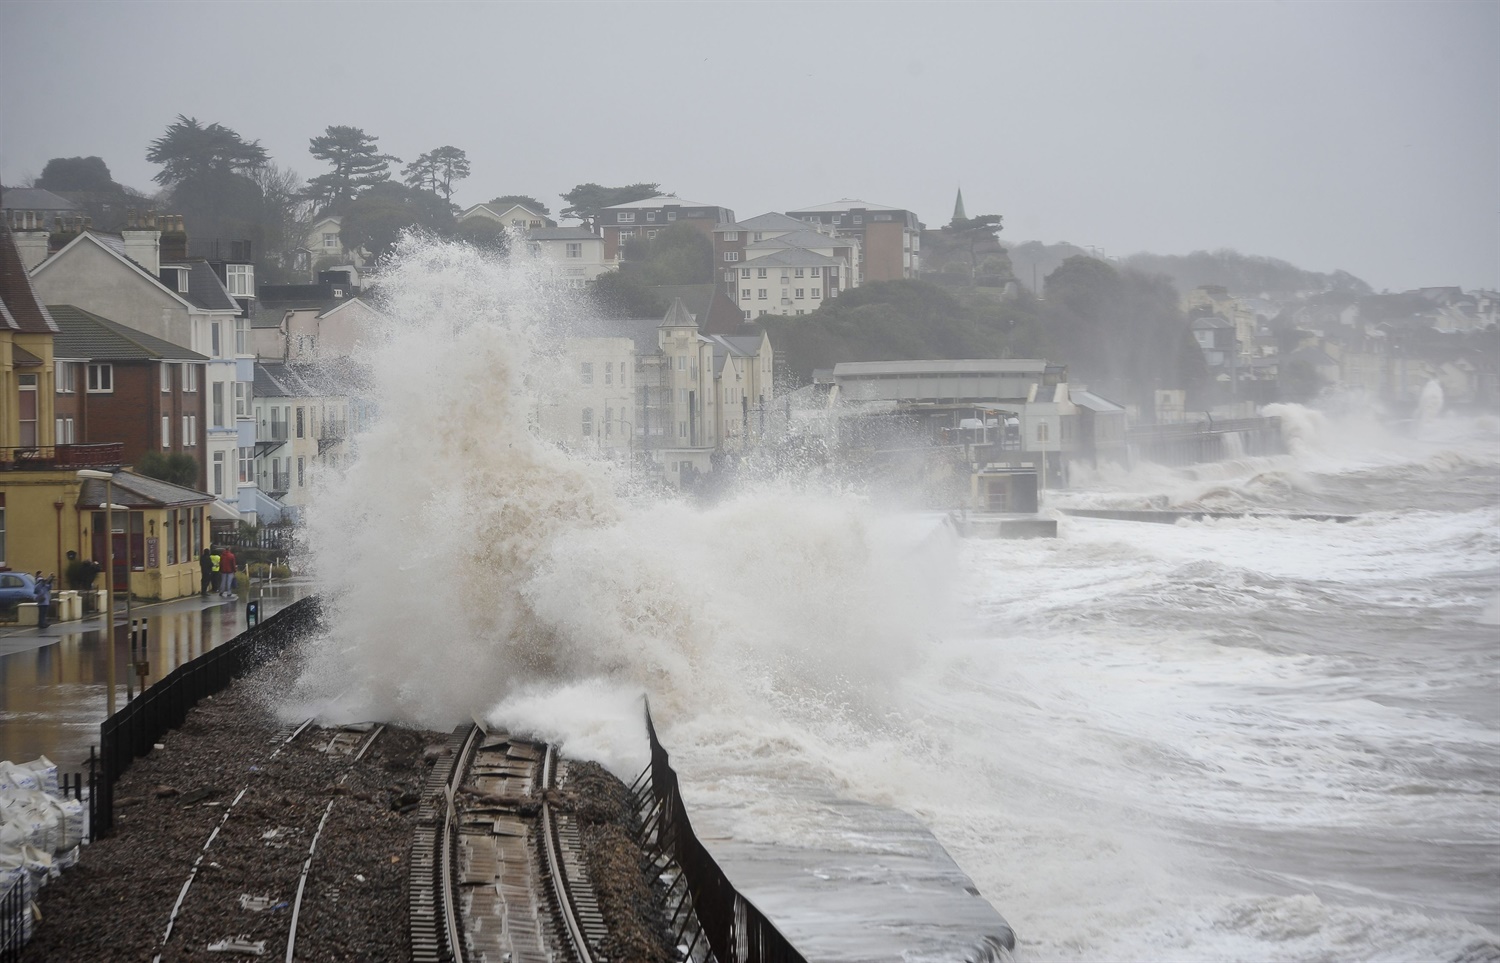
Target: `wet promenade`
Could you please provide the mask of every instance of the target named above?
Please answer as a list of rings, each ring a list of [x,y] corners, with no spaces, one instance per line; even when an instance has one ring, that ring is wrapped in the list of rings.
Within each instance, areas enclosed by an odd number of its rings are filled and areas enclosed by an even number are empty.
[[[81,770],[98,739],[99,725],[107,716],[109,652],[105,646],[102,617],[51,625],[46,629],[0,625],[0,759],[23,761],[46,755],[66,771]],[[246,628],[247,596],[243,589],[236,599],[192,598],[132,607],[129,615],[147,628],[144,658],[149,662],[148,686],[184,663],[235,637]],[[114,651],[116,709],[125,706],[129,689],[139,692],[139,680],[130,674],[130,641],[126,605],[117,599]],[[294,580],[252,585],[249,597],[259,600],[262,619],[310,592],[311,584]]]

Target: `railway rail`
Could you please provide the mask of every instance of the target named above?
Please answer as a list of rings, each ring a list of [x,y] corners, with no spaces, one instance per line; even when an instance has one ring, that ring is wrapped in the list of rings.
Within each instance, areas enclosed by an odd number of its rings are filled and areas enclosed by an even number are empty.
[[[409,886],[412,954],[417,963],[464,963],[486,959],[515,963],[604,962],[598,950],[608,933],[583,860],[578,827],[571,814],[554,803],[565,764],[550,746],[473,725],[455,729],[444,758],[434,767],[420,804]]]
[[[326,730],[316,729],[312,718],[278,732],[274,749],[260,762],[251,766],[243,785],[233,797],[203,843],[169,913],[154,963],[195,954],[199,950],[230,955],[269,956],[284,948],[283,959],[289,963],[296,959],[298,925],[304,917],[307,881],[314,870],[318,846],[340,795],[333,793],[313,827],[314,810],[287,812],[281,779],[324,779],[327,769],[340,770],[332,783],[338,788],[384,732],[385,725],[363,725]],[[262,893],[240,892],[238,902],[240,916],[225,917],[224,887],[255,889]],[[326,739],[308,752],[296,753],[311,733],[326,734]],[[217,893],[202,894],[211,871],[215,881],[206,885]],[[268,847],[280,851],[268,860],[263,856]],[[291,889],[295,871],[295,896],[283,898]],[[291,907],[289,914],[266,913]],[[310,840],[302,847],[293,843],[301,838]],[[268,819],[277,824],[267,831]]]

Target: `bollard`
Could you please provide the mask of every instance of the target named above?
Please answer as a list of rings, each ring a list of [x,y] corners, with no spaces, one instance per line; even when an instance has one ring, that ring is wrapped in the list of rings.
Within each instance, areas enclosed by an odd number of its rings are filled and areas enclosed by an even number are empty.
[[[259,600],[251,600],[247,602],[246,613],[246,621],[247,627],[256,625],[259,620]]]

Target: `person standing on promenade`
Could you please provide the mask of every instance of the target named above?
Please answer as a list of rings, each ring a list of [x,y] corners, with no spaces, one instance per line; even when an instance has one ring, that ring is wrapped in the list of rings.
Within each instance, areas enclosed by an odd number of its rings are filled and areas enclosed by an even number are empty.
[[[34,599],[37,605],[38,631],[43,630],[47,627],[50,604],[50,582],[42,577],[39,569],[34,578]]]
[[[221,578],[220,595],[226,597],[233,597],[237,594],[235,582],[237,567],[237,561],[231,546],[226,546],[221,552],[219,569]]]
[[[206,597],[213,579],[213,564],[210,549],[206,547],[201,551],[199,560],[201,576],[200,597]]]

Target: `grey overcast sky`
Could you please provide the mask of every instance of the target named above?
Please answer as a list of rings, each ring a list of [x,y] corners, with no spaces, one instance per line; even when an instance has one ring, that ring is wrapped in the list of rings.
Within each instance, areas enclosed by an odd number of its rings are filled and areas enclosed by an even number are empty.
[[[947,222],[960,184],[968,212],[1004,214],[1006,240],[1069,241],[1119,254],[1225,248],[1278,257],[1312,270],[1348,269],[1379,289],[1452,284],[1500,289],[1500,2],[1069,3],[741,2],[727,3],[127,2],[0,0],[0,180],[13,184],[57,156],[102,155],[119,181],[146,190],[156,169],[142,155],[178,112],[231,127],[306,177],[322,172],[306,145],[329,124],[355,125],[380,138],[380,148],[407,159],[441,144],[465,148],[474,168],[454,199],[467,205],[504,193],[530,193],[558,210],[558,194],[581,182],[655,181],[686,198],[732,207],[740,217],[849,197],[915,210],[930,227]]]

